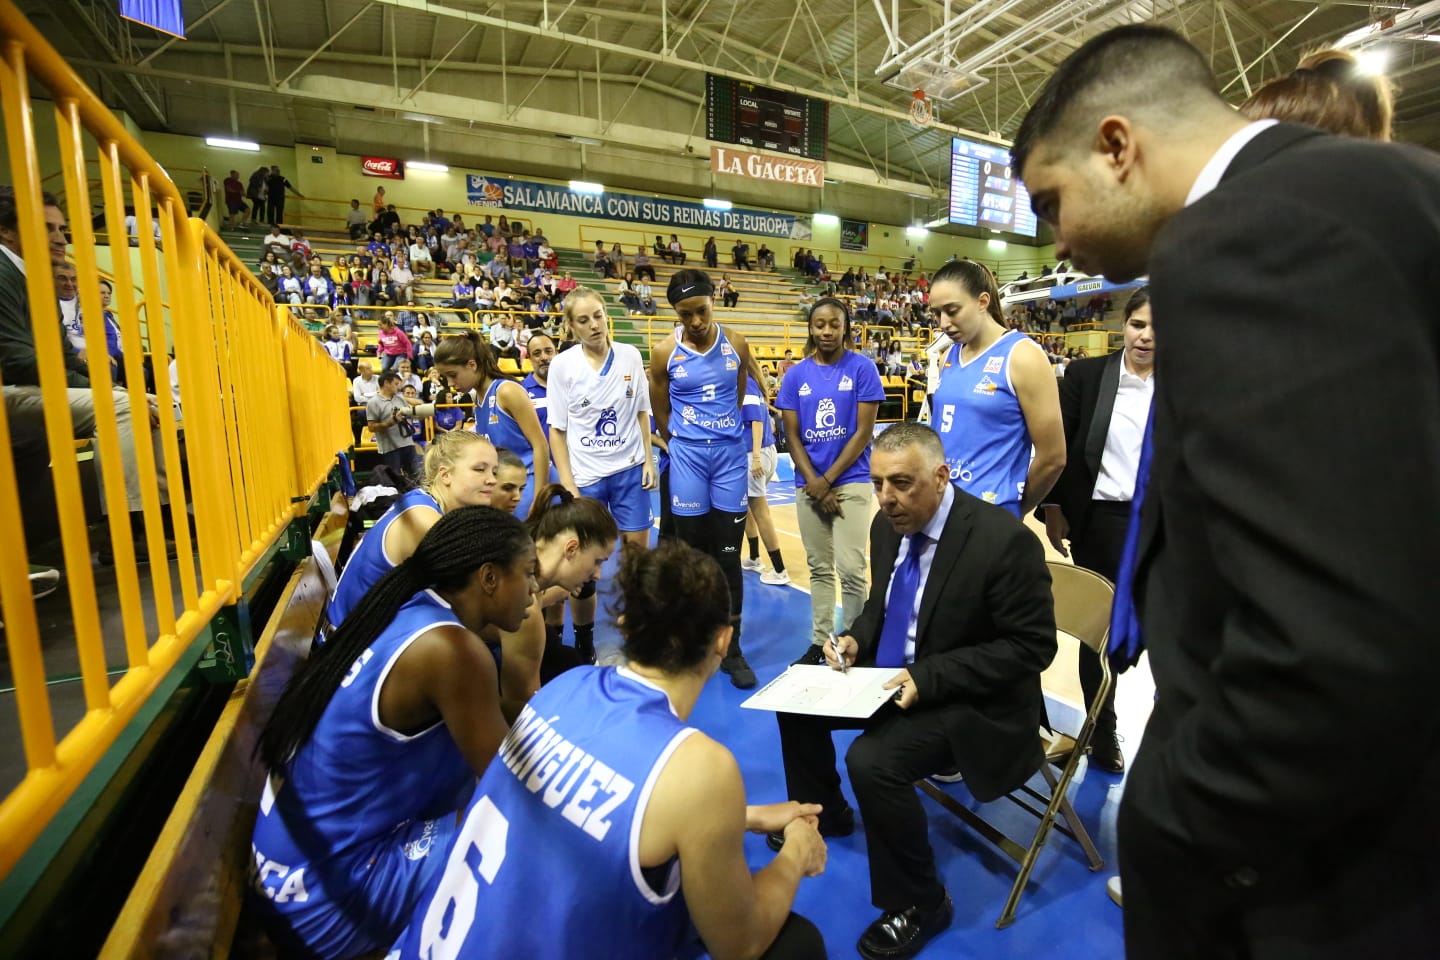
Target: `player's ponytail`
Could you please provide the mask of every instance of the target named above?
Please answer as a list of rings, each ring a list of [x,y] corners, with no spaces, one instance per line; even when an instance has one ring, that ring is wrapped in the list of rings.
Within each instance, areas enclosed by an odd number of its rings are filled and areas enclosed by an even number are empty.
[[[520,522],[505,512],[477,505],[454,510],[441,517],[424,536],[412,556],[384,575],[364,596],[326,642],[297,667],[260,736],[256,749],[270,770],[284,769],[309,740],[333,695],[358,658],[389,625],[401,607],[417,593],[426,588],[453,591],[463,588],[476,570],[488,563],[508,568],[530,544],[530,537]]]
[[[484,383],[498,379],[514,379],[500,369],[495,353],[477,331],[471,329],[442,337],[433,354],[434,365],[452,365],[464,366],[473,362]]]
[[[618,576],[619,596],[611,610],[623,639],[623,652],[629,661],[672,673],[684,672],[702,663],[708,657],[718,630],[731,624],[730,592],[724,575],[717,560],[675,539],[665,539],[653,550],[627,545],[623,548]]]
[[[576,497],[561,484],[551,483],[541,488],[535,496],[525,525],[536,544],[550,541],[570,532],[578,539],[581,550],[597,545],[611,545],[619,538],[619,531],[613,516],[600,501],[587,497]]]

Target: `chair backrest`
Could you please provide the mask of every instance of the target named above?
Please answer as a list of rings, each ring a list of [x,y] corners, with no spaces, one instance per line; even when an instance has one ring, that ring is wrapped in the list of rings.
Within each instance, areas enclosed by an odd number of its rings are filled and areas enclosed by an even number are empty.
[[[1093,651],[1100,653],[1106,649],[1114,587],[1108,580],[1099,574],[1085,568],[1052,560],[1047,562],[1052,581],[1052,592],[1057,629],[1073,636]]]

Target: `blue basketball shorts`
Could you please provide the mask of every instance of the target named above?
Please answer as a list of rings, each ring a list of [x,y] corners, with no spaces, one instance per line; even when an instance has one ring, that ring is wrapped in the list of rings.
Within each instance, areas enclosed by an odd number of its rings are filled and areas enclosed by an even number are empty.
[[[669,491],[671,512],[678,516],[699,516],[714,510],[732,513],[746,513],[748,492],[746,450],[742,438],[704,442],[674,438],[669,443],[670,467]]]

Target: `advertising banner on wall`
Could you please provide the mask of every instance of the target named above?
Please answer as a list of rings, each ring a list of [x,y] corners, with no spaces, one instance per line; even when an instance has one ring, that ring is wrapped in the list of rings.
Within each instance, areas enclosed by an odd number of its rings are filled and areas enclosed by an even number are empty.
[[[367,176],[404,180],[404,165],[400,159],[369,156],[363,156],[362,161],[362,173]]]
[[[868,249],[868,222],[841,219],[840,224],[840,246],[842,250],[857,251],[864,251]]]
[[[466,176],[467,200],[470,206],[539,213],[555,213],[573,216],[650,224],[669,229],[697,229],[804,240],[811,239],[810,220],[793,215],[739,208],[720,210],[706,208],[702,203],[607,191],[602,194],[577,193],[562,185],[470,174]]]
[[[783,158],[712,145],[711,150],[711,172],[744,177],[750,179],[821,188],[824,181],[824,164],[820,162],[787,157]]]

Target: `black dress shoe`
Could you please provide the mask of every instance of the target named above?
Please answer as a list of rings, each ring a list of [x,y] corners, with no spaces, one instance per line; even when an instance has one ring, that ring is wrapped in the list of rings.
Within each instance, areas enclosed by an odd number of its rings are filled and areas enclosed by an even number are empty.
[[[756,686],[756,675],[742,654],[737,654],[725,657],[722,661],[720,670],[730,677],[732,685],[739,689],[750,689]]]
[[[1097,731],[1092,739],[1091,754],[1093,764],[1100,770],[1114,774],[1124,773],[1125,761],[1119,745],[1122,739],[1119,735],[1112,731],[1105,733]]]
[[[822,813],[819,823],[819,831],[822,837],[845,837],[853,834],[855,827],[855,816],[853,808],[846,804],[840,811],[832,815]],[[769,833],[766,839],[767,845],[778,853],[784,845],[784,831]]]
[[[822,645],[812,643],[802,655],[793,661],[792,665],[825,665],[827,662],[824,654]]]
[[[858,953],[869,960],[905,960],[916,955],[927,943],[952,923],[954,910],[952,901],[946,891],[939,906],[928,910],[915,906],[902,911],[885,913],[868,927],[857,944]]]

